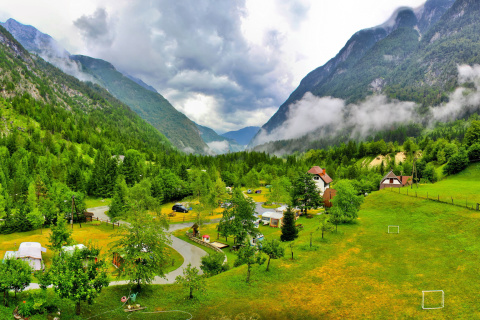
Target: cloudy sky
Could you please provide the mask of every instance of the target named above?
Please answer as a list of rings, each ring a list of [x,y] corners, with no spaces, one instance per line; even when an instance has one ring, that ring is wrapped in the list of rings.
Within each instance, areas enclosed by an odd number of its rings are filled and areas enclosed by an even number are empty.
[[[32,25],[41,31],[52,36],[72,54],[83,54],[109,61],[119,70],[141,79],[154,87],[179,110],[198,123],[212,128],[221,133],[252,125],[261,126],[270,118],[307,73],[322,65],[335,55],[356,31],[378,25],[386,21],[399,6],[419,7],[425,0],[190,0],[0,0],[0,22],[13,18],[24,24]]]

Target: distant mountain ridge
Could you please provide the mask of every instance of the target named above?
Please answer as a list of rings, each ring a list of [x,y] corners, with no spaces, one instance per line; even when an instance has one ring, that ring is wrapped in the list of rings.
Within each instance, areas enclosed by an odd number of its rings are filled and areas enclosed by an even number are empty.
[[[479,22],[466,16],[479,16],[476,8],[478,1],[468,0],[429,0],[422,6],[415,9],[403,7],[398,9],[388,21],[381,25],[355,33],[335,57],[322,66],[309,73],[252,140],[249,147],[275,140],[275,131],[286,130],[285,125],[292,116],[292,106],[303,99],[306,93],[310,92],[314,97],[330,97],[344,100],[346,105],[362,102],[368,97],[381,94],[389,98],[415,102],[427,109],[448,100],[448,95],[457,85],[457,65],[466,63],[471,64],[480,60],[475,53],[479,44],[473,29],[478,30]],[[311,131],[312,139],[325,138],[326,129],[322,131],[320,127],[317,131]],[[311,107],[311,112],[317,114],[328,111]],[[466,40],[458,43],[454,38]],[[446,18],[456,16],[456,21]],[[461,43],[461,49],[454,48]],[[473,28],[470,32],[466,26]]]
[[[215,154],[222,154],[230,152],[237,152],[242,151],[246,148],[235,141],[235,140],[227,138],[217,134],[213,129],[203,126],[196,124],[202,138],[207,144],[211,151]]]
[[[98,84],[105,88],[122,102],[126,103],[129,107],[161,132],[181,151],[205,154],[211,153],[207,144],[202,138],[196,124],[183,114],[177,110],[160,94],[154,88],[137,78],[120,72],[109,62],[102,60],[80,55],[72,55],[61,47],[52,37],[39,31],[34,27],[21,24],[13,19],[9,19],[3,25],[28,51],[36,53],[65,72],[83,81],[90,81]],[[216,140],[224,140],[218,134]]]
[[[252,126],[250,126],[234,131],[227,132],[221,135],[224,137],[235,140],[238,144],[243,145],[247,145],[260,129],[260,127]]]

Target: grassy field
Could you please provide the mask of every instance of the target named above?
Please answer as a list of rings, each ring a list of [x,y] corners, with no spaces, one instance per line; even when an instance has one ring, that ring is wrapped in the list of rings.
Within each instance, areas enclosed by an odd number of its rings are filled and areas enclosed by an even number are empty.
[[[187,300],[188,290],[176,285],[152,286],[144,289],[136,300],[150,311],[184,310],[193,314],[195,319],[223,320],[232,319],[480,319],[480,311],[478,307],[478,293],[480,289],[478,278],[480,251],[480,212],[423,199],[411,197],[385,190],[373,193],[366,198],[356,223],[339,226],[338,233],[328,233],[323,240],[317,229],[319,216],[309,219],[303,217],[297,221],[306,227],[294,243],[294,259],[290,260],[290,249],[286,248],[286,257],[271,262],[270,272],[265,271],[267,265],[255,266],[252,271],[252,282],[245,284],[246,266],[234,268],[220,275],[207,279],[205,294],[197,294],[194,300]],[[127,315],[121,310],[120,297],[128,293],[128,287],[112,287],[106,289],[93,306],[83,305],[82,318],[111,319],[188,319],[188,315],[177,313],[139,313]],[[422,290],[443,290],[445,294],[445,308],[436,310],[422,310]],[[474,172],[479,166],[472,166],[465,174],[442,181],[444,190],[448,189],[448,182],[469,184],[472,189],[480,190],[477,177]],[[426,295],[426,308],[440,305],[440,295]],[[261,227],[267,238],[279,238],[279,229]],[[388,225],[398,225],[401,229],[399,234],[387,234]],[[63,309],[67,317],[73,313],[73,306],[64,305]],[[213,226],[207,226],[202,233],[209,233],[216,240]],[[309,244],[311,235],[313,239],[313,248]],[[228,253],[229,261],[236,258]]]
[[[111,236],[117,228],[112,229],[111,225],[94,221],[95,222],[83,223],[81,229],[78,224],[74,224],[72,237],[76,242],[86,244],[89,240],[98,245],[101,250],[101,254],[108,262],[111,262],[111,258],[108,252],[110,248],[110,243],[117,238]],[[21,242],[37,242],[41,243],[43,247],[47,246],[49,242],[48,238],[50,234],[50,228],[45,229],[13,234],[5,235],[0,235],[0,257],[3,258],[5,251],[16,251]],[[183,257],[176,251],[172,248],[168,246],[169,261],[175,260],[174,265],[169,264],[165,271],[166,272],[177,269],[183,262]],[[42,254],[43,261],[47,267],[50,266],[53,256],[53,251],[47,248],[47,252]],[[109,269],[111,280],[117,280],[116,271],[115,267],[109,263]]]
[[[454,204],[465,206],[466,202],[469,207],[476,206],[476,203],[480,203],[480,163],[468,166],[467,169],[456,175],[446,177],[437,183],[431,184],[419,184],[418,189],[415,184],[410,188],[401,188],[400,193],[405,194],[414,195],[417,193],[418,197],[427,198],[427,192],[430,199],[440,199],[440,201],[452,203],[452,197]],[[394,192],[400,192],[397,190],[393,189]]]
[[[112,199],[108,198],[97,198],[87,197],[85,200],[86,208],[91,208],[95,207],[108,206],[111,204]]]

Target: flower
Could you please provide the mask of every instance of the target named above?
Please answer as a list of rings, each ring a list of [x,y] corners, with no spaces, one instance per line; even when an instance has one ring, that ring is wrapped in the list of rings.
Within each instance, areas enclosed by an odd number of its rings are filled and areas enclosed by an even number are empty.
[[[23,301],[24,305],[26,302],[27,301]]]

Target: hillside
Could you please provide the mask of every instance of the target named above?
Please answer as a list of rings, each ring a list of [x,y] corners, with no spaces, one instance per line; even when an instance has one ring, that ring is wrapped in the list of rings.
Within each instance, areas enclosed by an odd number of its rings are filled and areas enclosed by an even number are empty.
[[[449,102],[453,90],[461,85],[457,68],[461,64],[470,65],[480,62],[476,54],[478,47],[479,10],[476,1],[452,0],[429,0],[420,9],[401,8],[384,24],[373,28],[359,31],[351,38],[335,57],[324,65],[309,73],[296,89],[251,142],[250,147],[270,141],[297,139],[307,140],[336,139],[343,135],[357,139],[365,138],[365,134],[356,134],[355,129],[362,126],[361,131],[368,129],[376,131],[395,126],[395,122],[402,123],[428,121],[432,118],[424,115],[435,111],[435,106]],[[383,128],[372,120],[363,124],[352,116],[352,112],[380,113],[383,107],[392,119],[387,118]],[[311,114],[312,121],[318,121],[318,125],[310,124],[307,129],[297,134],[291,124],[306,118],[307,110]],[[342,121],[344,131],[331,130],[330,125],[335,127]],[[390,105],[395,105],[396,112],[390,111]],[[413,104],[418,104],[419,108],[412,108]],[[306,95],[309,91],[314,97]],[[398,110],[406,109],[403,114]],[[321,118],[324,113],[329,116]],[[458,113],[451,116],[458,117]]]
[[[116,70],[113,65],[105,61],[85,56],[72,56],[64,49],[50,36],[41,32],[32,26],[26,26],[10,18],[4,25],[21,44],[29,51],[36,53],[65,72],[83,81],[88,81],[96,83],[107,89],[110,93],[129,107],[166,136],[178,149],[189,152],[204,153],[208,150],[206,143],[202,140],[194,123],[183,114],[175,109],[168,101],[153,88],[141,80],[131,76],[127,76]]]

